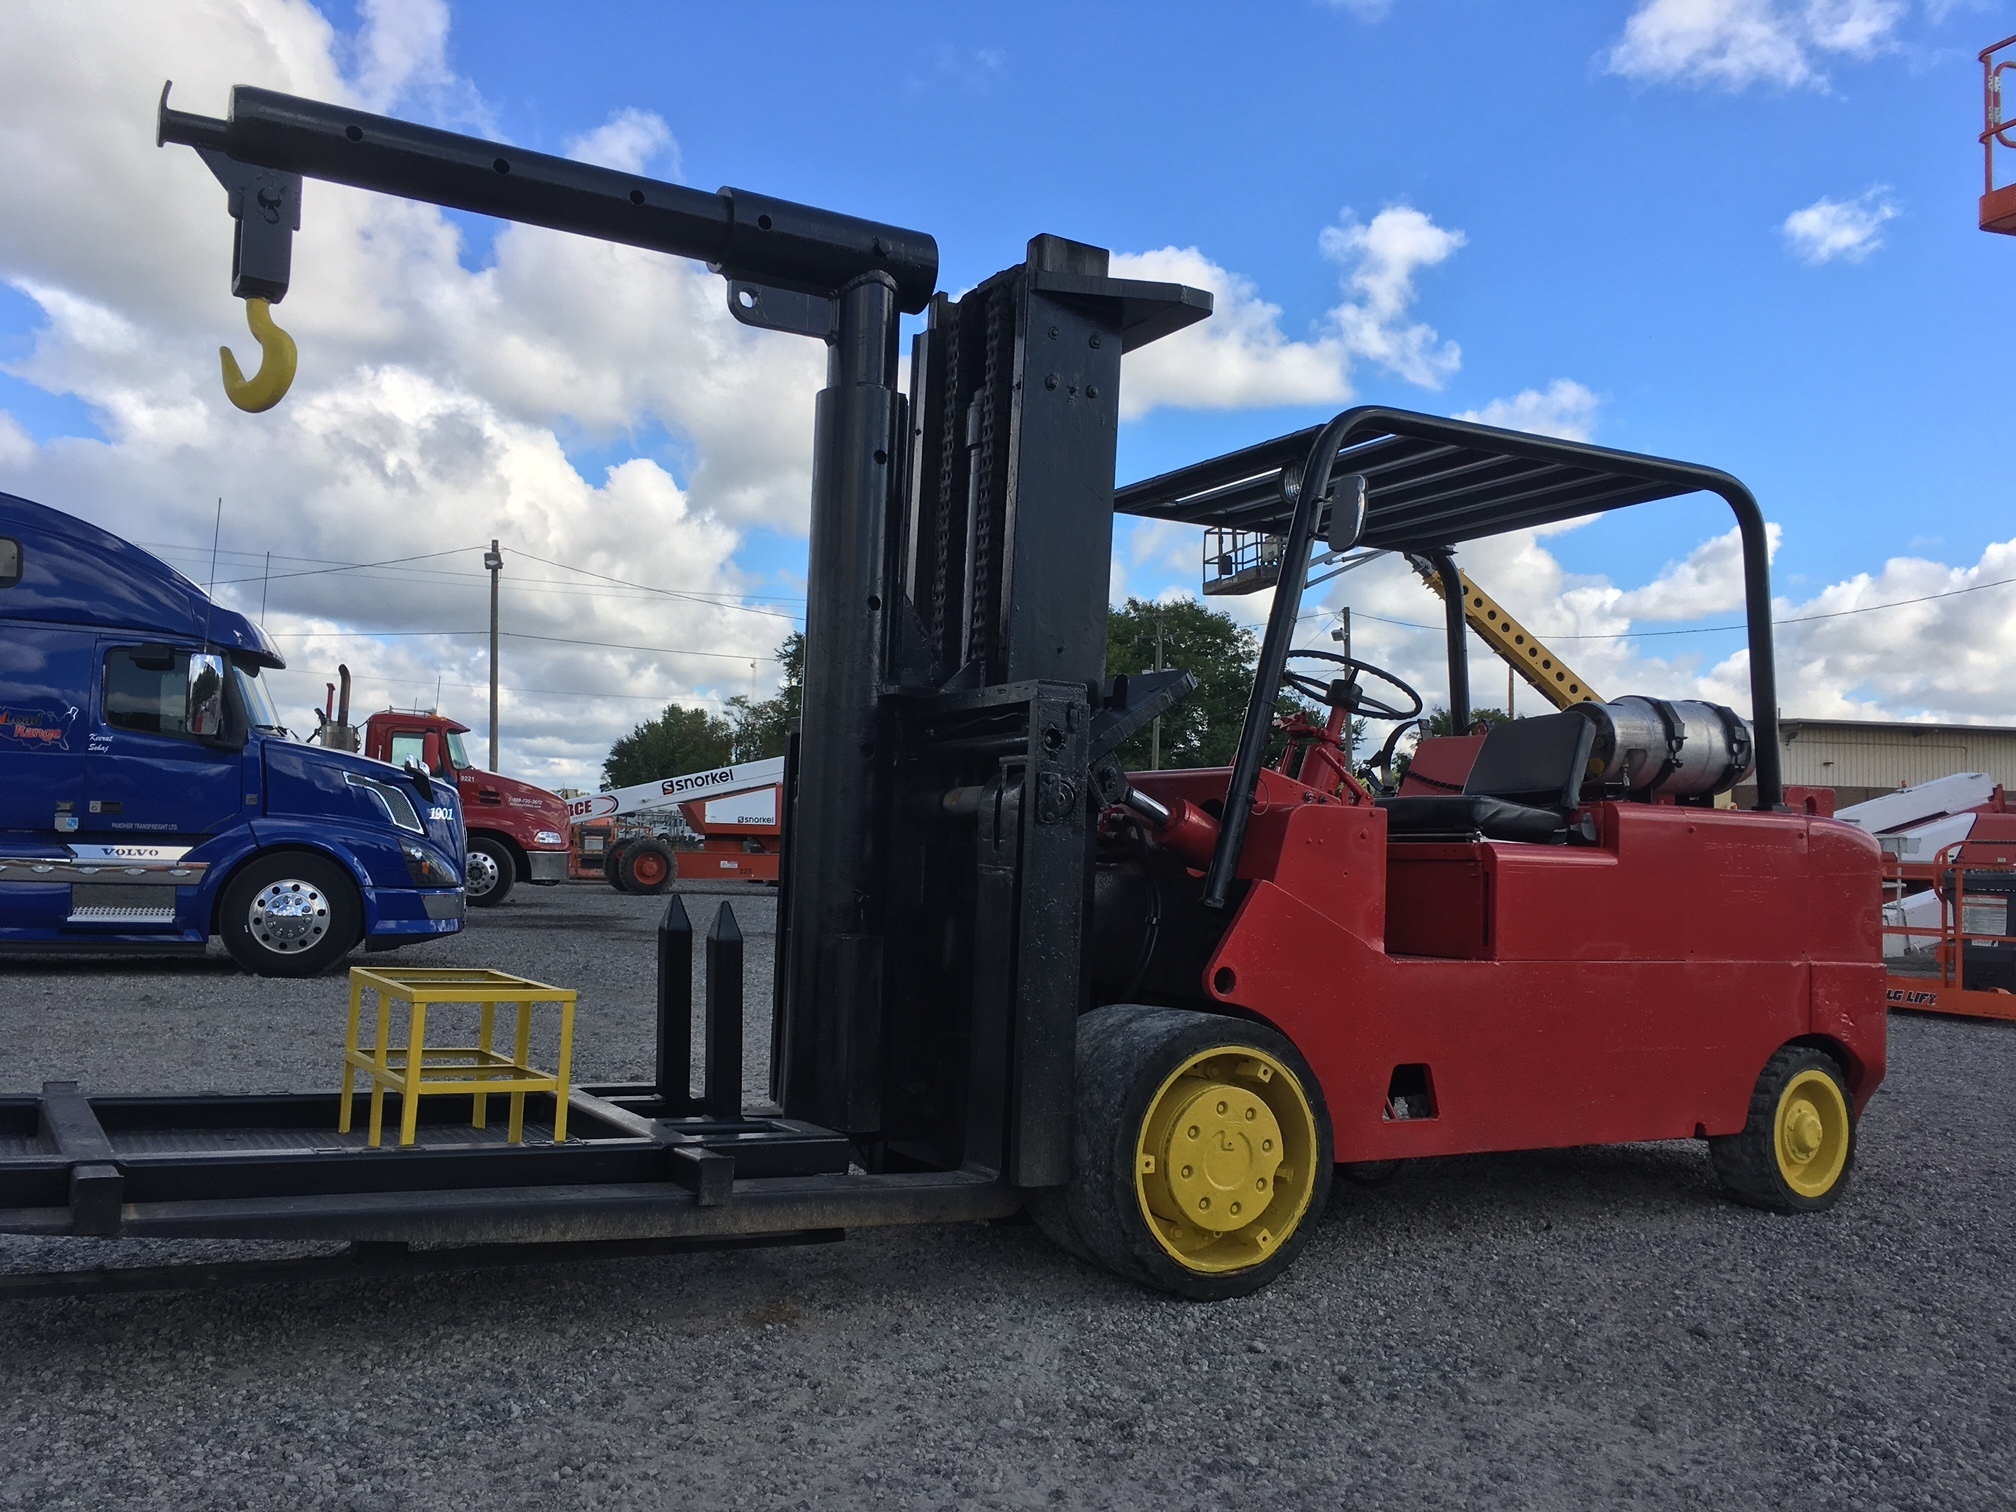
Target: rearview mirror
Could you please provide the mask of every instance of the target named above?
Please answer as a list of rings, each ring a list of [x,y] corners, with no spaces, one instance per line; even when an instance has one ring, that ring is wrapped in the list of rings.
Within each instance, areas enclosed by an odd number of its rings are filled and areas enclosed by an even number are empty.
[[[1355,546],[1364,528],[1369,496],[1368,480],[1363,474],[1350,474],[1333,479],[1329,496],[1329,516],[1326,545],[1331,552],[1346,552]]]
[[[212,653],[190,654],[187,666],[187,714],[185,727],[189,735],[214,740],[222,733],[224,722],[224,659]]]

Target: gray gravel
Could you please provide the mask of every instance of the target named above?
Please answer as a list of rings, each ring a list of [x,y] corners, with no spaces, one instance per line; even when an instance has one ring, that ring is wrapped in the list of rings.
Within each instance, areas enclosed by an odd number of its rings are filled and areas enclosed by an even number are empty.
[[[2016,1026],[1897,1017],[1890,1079],[1868,1116],[1855,1188],[1832,1215],[1784,1220],[1733,1208],[1718,1197],[1700,1146],[1673,1144],[1422,1162],[1376,1190],[1344,1186],[1295,1269],[1262,1296],[1207,1308],[1161,1299],[1077,1264],[1021,1224],[863,1233],[839,1246],[514,1271],[0,1306],[0,1506],[93,1508],[1172,1507],[2008,1507],[2016,1457]],[[32,1092],[44,1077],[78,1077],[89,1090],[330,1085],[344,997],[340,981],[256,983],[209,962],[0,964],[0,1088]],[[581,988],[581,1075],[626,1077],[648,1066],[651,931],[662,904],[587,886],[528,890],[423,959],[491,964]],[[766,1035],[770,899],[735,895],[751,943],[751,1044]],[[0,1267],[140,1260],[84,1241],[0,1240]]]

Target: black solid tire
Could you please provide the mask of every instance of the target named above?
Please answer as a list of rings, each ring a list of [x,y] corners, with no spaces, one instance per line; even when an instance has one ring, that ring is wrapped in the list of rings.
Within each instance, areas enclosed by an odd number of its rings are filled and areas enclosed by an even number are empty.
[[[635,895],[656,896],[668,891],[677,877],[677,862],[671,847],[656,838],[639,841],[625,848],[618,862],[622,890]],[[662,873],[653,881],[639,876],[638,866],[641,861],[650,869],[662,863]]]
[[[218,932],[230,956],[245,972],[264,977],[301,978],[319,976],[338,964],[363,937],[362,899],[348,872],[333,860],[306,851],[284,851],[254,857],[228,883],[219,902]],[[296,950],[268,942],[254,925],[254,907],[272,887],[295,882],[319,897],[320,937]]]
[[[1708,1139],[1711,1162],[1724,1192],[1741,1203],[1769,1211],[1787,1214],[1824,1211],[1838,1202],[1853,1172],[1857,1132],[1853,1100],[1838,1061],[1811,1046],[1789,1045],[1780,1048],[1767,1062],[1752,1093],[1744,1129],[1736,1134]],[[1800,1194],[1784,1178],[1775,1149],[1779,1100],[1790,1082],[1805,1071],[1819,1071],[1834,1082],[1847,1109],[1847,1151],[1842,1169],[1830,1188],[1818,1197]]]
[[[1194,1300],[1213,1301],[1248,1295],[1269,1283],[1293,1262],[1325,1210],[1332,1179],[1332,1134],[1320,1087],[1306,1062],[1287,1039],[1264,1025],[1221,1015],[1140,1005],[1112,1005],[1083,1016],[1078,1023],[1074,1104],[1073,1175],[1067,1186],[1032,1193],[1030,1211],[1045,1233],[1066,1250],[1145,1285]],[[1177,1262],[1150,1231],[1135,1184],[1134,1149],[1151,1102],[1167,1078],[1190,1057],[1219,1046],[1241,1046],[1263,1051],[1288,1068],[1299,1081],[1314,1117],[1318,1148],[1309,1203],[1295,1229],[1265,1261],[1239,1270],[1204,1275]]]
[[[623,877],[620,864],[622,853],[633,841],[626,839],[612,839],[605,850],[603,860],[603,878],[618,892],[628,892],[628,887]]]
[[[495,866],[497,880],[491,888],[479,894],[474,888],[467,885],[470,879],[465,876],[465,895],[470,906],[486,908],[500,906],[510,897],[518,878],[515,858],[509,846],[490,836],[473,836],[468,843],[468,852],[481,854]]]

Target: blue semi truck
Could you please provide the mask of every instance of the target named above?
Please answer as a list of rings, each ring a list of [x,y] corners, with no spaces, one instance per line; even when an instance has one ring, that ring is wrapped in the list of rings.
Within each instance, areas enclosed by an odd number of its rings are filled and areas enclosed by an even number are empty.
[[[456,787],[427,773],[297,741],[281,724],[262,672],[285,665],[263,631],[145,551],[80,519],[0,492],[0,952],[203,948],[215,934],[242,968],[264,976],[313,976],[331,968],[359,944],[376,951],[456,932],[463,926],[465,826]]]

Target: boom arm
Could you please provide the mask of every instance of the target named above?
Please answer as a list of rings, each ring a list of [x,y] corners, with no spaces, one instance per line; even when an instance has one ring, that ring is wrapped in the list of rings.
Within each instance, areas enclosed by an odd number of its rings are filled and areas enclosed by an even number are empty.
[[[1475,584],[1466,573],[1459,573],[1465,596],[1463,616],[1480,638],[1558,710],[1564,710],[1579,702],[1604,702],[1564,661]],[[1445,593],[1440,576],[1425,559],[1409,555],[1410,562],[1439,597]]]
[[[696,798],[711,798],[774,786],[783,780],[784,759],[780,757],[700,771],[603,792],[567,801],[570,822],[611,817],[674,805]]]

